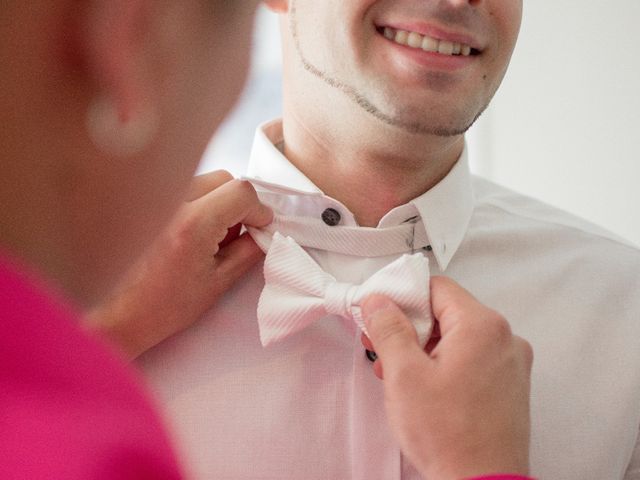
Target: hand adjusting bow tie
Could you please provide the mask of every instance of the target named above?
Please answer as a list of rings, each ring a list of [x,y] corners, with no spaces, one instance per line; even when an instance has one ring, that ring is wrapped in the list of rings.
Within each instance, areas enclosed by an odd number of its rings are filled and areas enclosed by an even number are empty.
[[[341,283],[324,270],[291,238],[275,232],[264,264],[265,286],[260,298],[257,312],[261,341],[264,346],[283,339],[305,328],[320,318],[329,315],[336,315],[353,320],[362,331],[367,333],[361,313],[360,305],[363,299],[372,294],[386,295],[396,302],[413,323],[421,344],[425,345],[433,326],[429,294],[429,273],[428,260],[421,254],[405,255],[380,270],[360,285]]]

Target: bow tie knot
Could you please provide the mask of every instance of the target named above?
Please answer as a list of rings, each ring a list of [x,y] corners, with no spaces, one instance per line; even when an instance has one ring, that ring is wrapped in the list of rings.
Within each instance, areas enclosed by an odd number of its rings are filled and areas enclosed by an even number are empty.
[[[366,334],[366,327],[361,314],[360,306],[364,298],[373,294],[386,295],[398,304],[412,322],[422,345],[426,344],[432,325],[429,291],[429,275],[428,260],[421,254],[405,255],[378,271],[361,285],[338,282],[333,276],[326,272],[291,238],[276,232],[273,236],[264,264],[265,286],[259,300],[257,312],[261,341],[264,346],[298,332],[322,317],[336,315],[353,321]]]
[[[349,318],[353,319],[353,315],[352,311],[354,300],[358,290],[358,286],[347,283],[333,282],[328,284],[324,296],[324,303],[327,314],[337,315],[345,318]]]

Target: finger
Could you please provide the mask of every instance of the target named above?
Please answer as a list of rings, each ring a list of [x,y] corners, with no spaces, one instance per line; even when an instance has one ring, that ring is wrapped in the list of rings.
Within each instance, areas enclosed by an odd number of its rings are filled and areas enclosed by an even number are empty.
[[[424,349],[430,355],[437,346],[441,339],[441,335],[439,326],[439,322],[435,319],[433,328],[430,336]]]
[[[439,324],[441,336],[446,337],[449,331],[453,329],[461,322],[467,322],[481,316],[486,308],[482,305],[466,290],[452,280],[445,277],[432,277],[430,282],[431,304],[433,313]]]
[[[224,184],[198,200],[200,210],[206,214],[218,227],[229,228],[240,223],[250,226],[260,227],[268,225],[273,220],[273,214],[270,208],[260,202],[254,187],[247,181],[233,180]]]
[[[384,380],[384,376],[382,363],[380,360],[376,360],[373,365],[373,369],[374,373],[380,380]]]
[[[246,233],[230,243],[219,251],[216,256],[216,272],[219,283],[220,292],[223,292],[235,284],[235,282],[241,278],[255,265],[264,258],[264,253],[247,233]]]
[[[369,337],[380,360],[384,365],[385,371],[390,372],[401,371],[407,362],[413,362],[420,357],[428,358],[420,347],[415,329],[399,307],[386,297],[378,295],[374,295],[364,300],[362,304],[362,313],[368,329]]]
[[[196,200],[216,189],[222,185],[234,179],[234,178],[229,172],[222,170],[218,170],[194,177],[189,188],[186,198],[188,202]]]
[[[363,333],[361,336],[361,342],[365,349],[369,351],[376,352],[373,344],[367,335]],[[383,379],[382,362],[376,359],[373,363],[373,370],[375,374],[378,378],[382,380]]]
[[[514,334],[514,340],[519,351],[524,359],[526,370],[530,374],[532,369],[534,358],[534,354],[533,349],[530,343],[524,339]]]
[[[439,343],[441,338],[439,337],[431,337],[428,341],[426,345],[424,350],[429,354],[431,354],[436,347],[437,347]]]
[[[372,351],[374,350],[373,344],[367,335],[363,333],[361,336],[361,342],[362,344],[367,350]]]
[[[223,248],[239,237],[242,228],[242,224],[237,224],[230,228],[229,228],[227,233],[224,239],[220,242],[218,246],[218,250]]]

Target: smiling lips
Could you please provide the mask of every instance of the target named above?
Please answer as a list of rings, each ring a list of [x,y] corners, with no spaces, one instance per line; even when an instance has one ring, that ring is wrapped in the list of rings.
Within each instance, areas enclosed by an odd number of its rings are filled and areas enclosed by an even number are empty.
[[[389,27],[384,27],[381,33],[389,40],[395,43],[428,52],[437,53],[449,56],[467,56],[475,55],[479,52],[468,45],[444,40],[440,40],[414,32],[396,29]]]

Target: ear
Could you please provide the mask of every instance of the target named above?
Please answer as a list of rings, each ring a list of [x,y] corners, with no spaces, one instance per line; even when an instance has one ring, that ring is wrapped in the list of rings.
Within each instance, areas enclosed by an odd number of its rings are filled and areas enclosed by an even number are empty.
[[[154,89],[154,85],[150,84],[147,59],[148,51],[145,45],[145,40],[148,36],[145,30],[151,23],[147,17],[151,14],[153,0],[93,0],[87,5],[80,36],[86,69],[89,76],[101,95],[107,96],[117,110],[121,121],[126,122],[141,108]]]
[[[283,14],[288,12],[289,8],[289,0],[262,0],[265,6],[275,13]]]

